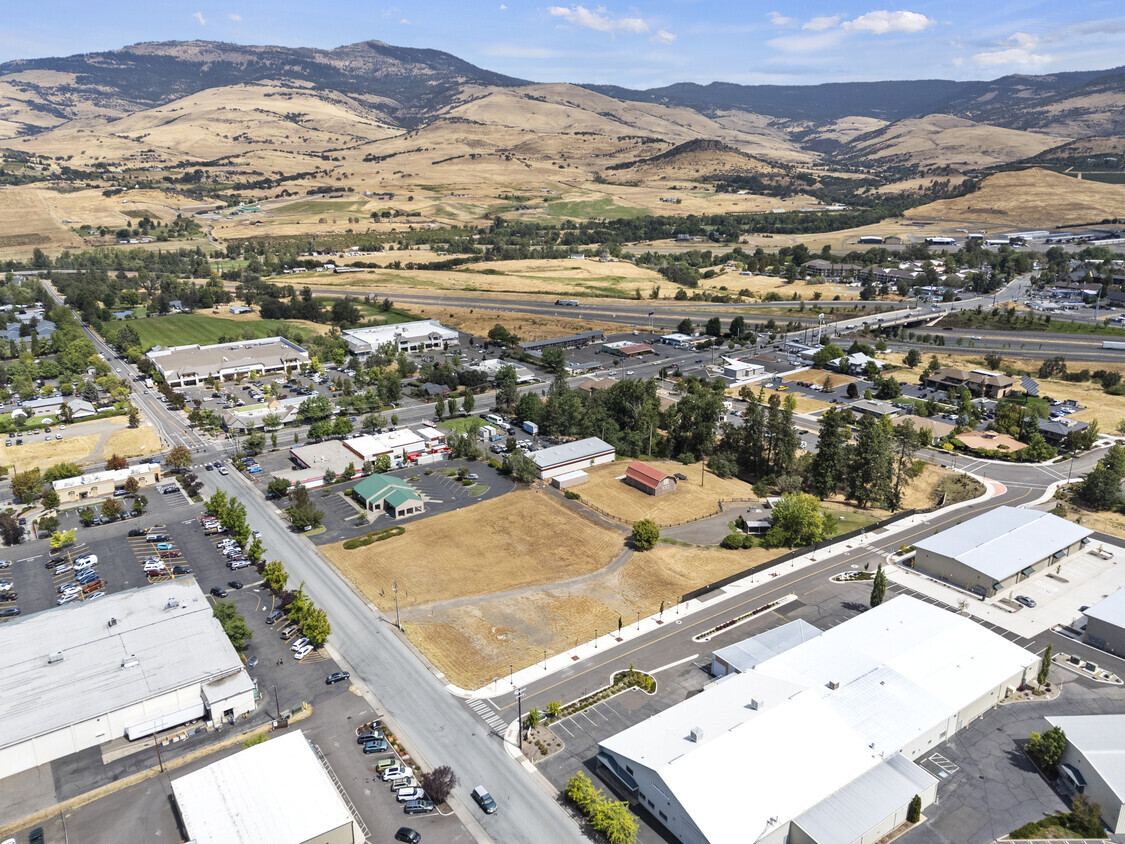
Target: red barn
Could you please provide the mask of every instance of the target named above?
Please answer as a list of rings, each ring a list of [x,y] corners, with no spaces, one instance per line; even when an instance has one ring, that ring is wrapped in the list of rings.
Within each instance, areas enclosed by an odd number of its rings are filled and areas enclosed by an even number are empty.
[[[625,477],[626,483],[648,494],[657,496],[676,491],[677,480],[674,476],[639,461],[633,461],[627,469]]]

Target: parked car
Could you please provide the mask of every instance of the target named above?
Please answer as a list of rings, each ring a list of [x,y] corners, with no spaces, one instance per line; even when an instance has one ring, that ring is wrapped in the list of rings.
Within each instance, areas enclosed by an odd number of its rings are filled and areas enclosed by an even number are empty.
[[[193,572],[189,567],[181,565],[175,565],[171,571],[172,575],[176,576],[189,575]]]
[[[231,589],[239,590],[243,588],[243,584],[240,580],[232,579],[227,584]]]
[[[283,610],[279,609],[275,609],[267,615],[266,620],[267,625],[272,625],[284,615]]]
[[[160,558],[178,558],[182,556],[182,553],[178,550],[171,550],[160,551]]]
[[[1024,606],[1029,608],[1033,608],[1037,606],[1036,601],[1031,598],[1027,596],[1020,595],[1015,598],[1016,601]]]
[[[156,549],[158,552],[163,551],[169,551],[174,549],[173,544],[169,542],[161,542],[156,544]]]
[[[344,681],[350,679],[350,673],[345,671],[340,671],[329,674],[326,678],[326,685],[331,685],[341,681]]]
[[[309,643],[309,638],[302,636],[292,642],[290,646],[291,651],[295,652]],[[283,631],[281,636],[286,636],[285,631]]]
[[[4,607],[0,609],[0,619],[19,616],[21,611],[18,607]]]
[[[128,533],[128,537],[142,537],[147,535],[147,531],[142,528],[137,528],[133,529],[130,529]]]
[[[226,598],[228,593],[224,588],[218,586],[210,588],[210,594],[218,598]]]
[[[414,800],[418,800],[425,799],[425,791],[420,787],[415,786],[398,789],[396,797],[398,802],[405,803]]]
[[[382,732],[378,730],[371,729],[360,731],[357,735],[357,744],[363,744],[369,741],[385,738]]]
[[[65,563],[60,565],[55,568],[53,574],[57,576],[58,575],[63,574],[69,572],[73,570],[73,564]]]
[[[385,752],[389,749],[389,747],[386,741],[381,739],[376,739],[364,743],[362,750],[364,754],[369,754]]]
[[[315,650],[311,644],[307,644],[293,653],[295,659],[299,661],[304,659],[309,654]]]
[[[433,802],[427,799],[415,799],[404,804],[404,814],[428,814],[433,812],[435,808]]]
[[[408,772],[408,770],[402,763],[396,763],[382,771],[381,777],[383,781],[390,781],[399,777],[405,776]]]
[[[98,563],[98,557],[94,554],[79,556],[74,561],[74,565],[76,569],[81,568],[86,568],[92,566],[96,566]]]
[[[403,842],[407,844],[419,844],[421,841],[421,835],[414,829],[407,827],[402,827],[397,830],[394,837],[396,841]]]
[[[55,602],[60,606],[78,599],[80,595],[80,591],[72,591],[63,593]]]

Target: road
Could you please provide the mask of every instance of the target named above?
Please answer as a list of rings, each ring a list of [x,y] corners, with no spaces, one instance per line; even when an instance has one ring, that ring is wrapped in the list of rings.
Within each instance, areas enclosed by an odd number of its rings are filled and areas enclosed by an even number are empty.
[[[249,523],[262,532],[268,558],[284,560],[292,584],[302,583],[317,605],[326,610],[333,630],[329,641],[353,675],[375,694],[384,711],[399,728],[404,743],[427,767],[448,764],[461,780],[455,793],[471,830],[478,823],[492,840],[502,842],[588,842],[576,825],[535,777],[528,776],[508,754],[501,740],[460,701],[449,694],[439,679],[429,671],[395,630],[392,624],[355,592],[317,554],[309,542],[287,530],[276,511],[238,472],[223,476],[210,472],[206,477],[207,495],[217,487],[245,502]],[[501,807],[495,815],[485,816],[477,810],[468,792],[483,783]]]

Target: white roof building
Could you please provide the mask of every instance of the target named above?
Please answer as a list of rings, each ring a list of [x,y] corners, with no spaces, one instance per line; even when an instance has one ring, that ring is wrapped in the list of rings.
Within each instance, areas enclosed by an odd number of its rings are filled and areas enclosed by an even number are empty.
[[[171,781],[173,793],[190,840],[199,844],[307,844],[351,844],[359,839],[354,829],[354,821],[338,790],[302,732],[296,730],[243,750]],[[294,785],[299,783],[299,798],[294,795]]]
[[[1053,726],[1059,727],[1066,734],[1067,746],[1059,766],[1062,781],[1073,791],[1085,794],[1090,801],[1101,805],[1102,817],[1111,832],[1117,834],[1125,831],[1125,714],[1073,716],[1047,716],[1046,720]]]
[[[357,454],[346,447],[343,441],[333,439],[318,443],[308,444],[290,449],[290,456],[297,467],[273,473],[274,477],[288,480],[293,484],[299,484],[310,490],[324,485],[324,477],[326,470],[330,470],[337,476],[342,475],[350,464],[355,473],[352,477],[357,479],[365,475],[363,470],[364,462]]]
[[[159,472],[157,467],[150,463],[143,463],[116,470],[106,470],[58,480],[52,483],[52,487],[55,491],[60,493],[73,488],[112,483],[114,487],[125,482],[129,477],[137,477],[143,484],[147,479],[148,474],[155,472],[156,480],[159,480]]]
[[[1125,588],[1121,588],[1087,609],[1083,612],[1087,620],[1083,637],[1087,643],[1117,655],[1125,655]]]
[[[532,458],[539,468],[541,478],[549,479],[561,474],[569,473],[597,465],[612,462],[615,458],[615,448],[599,438],[592,437],[540,450],[531,454]]]
[[[195,580],[190,577],[111,594],[95,602],[77,602],[13,620],[0,627],[0,779],[123,736],[141,737],[197,719],[238,715],[255,710],[253,683]]]
[[[382,434],[371,434],[344,440],[343,444],[361,460],[374,461],[379,455],[387,455],[394,461],[403,459],[408,454],[428,451],[427,441],[410,429],[403,428],[393,431],[388,431]]]
[[[905,774],[904,763],[941,743],[968,721],[984,713],[1037,666],[1038,657],[975,623],[935,606],[904,595],[761,661],[751,670],[726,677],[702,693],[602,742],[597,759],[683,842],[785,842],[794,822],[821,806],[803,840],[824,844],[857,840],[836,837],[812,838],[811,828],[827,828],[825,801],[849,787],[849,803],[860,816],[849,820],[848,829],[863,827],[865,833],[894,823],[915,793],[932,802],[937,782],[920,769]],[[899,797],[914,789],[892,813],[866,794],[881,782],[894,780]],[[893,770],[872,774],[881,765],[891,765]]]
[[[1091,530],[1051,514],[1032,510],[1004,506],[996,508],[915,543],[916,550],[915,568],[960,587],[986,595],[994,595],[1055,564],[1059,564],[1091,534]]]
[[[375,352],[388,343],[393,344],[398,351],[416,351],[425,349],[442,348],[459,343],[459,335],[456,330],[443,326],[438,320],[421,320],[417,321],[351,329],[342,332],[342,337],[347,343],[350,351],[356,355],[367,355]]]
[[[171,387],[194,385],[211,378],[229,380],[252,373],[263,374],[282,371],[303,366],[309,362],[309,355],[303,348],[282,337],[270,337],[253,340],[202,346],[196,344],[150,350],[146,355]]]

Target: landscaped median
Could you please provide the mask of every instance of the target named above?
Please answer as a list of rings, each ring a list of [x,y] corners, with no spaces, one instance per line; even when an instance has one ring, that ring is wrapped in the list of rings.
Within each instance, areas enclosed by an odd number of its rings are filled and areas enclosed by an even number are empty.
[[[342,547],[346,550],[353,550],[371,545],[377,542],[403,535],[406,531],[405,526],[397,525],[385,528],[343,542]]]

